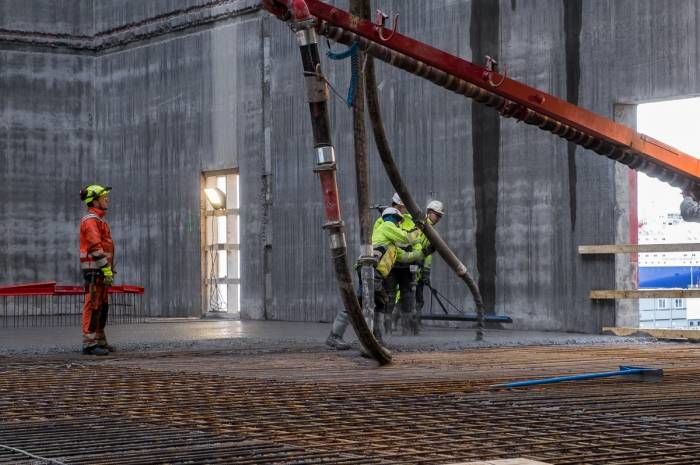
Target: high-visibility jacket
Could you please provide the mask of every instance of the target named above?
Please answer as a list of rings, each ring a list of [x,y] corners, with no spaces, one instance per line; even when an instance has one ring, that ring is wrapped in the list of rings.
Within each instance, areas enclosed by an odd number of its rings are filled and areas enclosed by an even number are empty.
[[[79,231],[80,257],[81,270],[85,271],[98,270],[106,266],[113,266],[114,256],[114,245],[109,226],[104,219],[105,211],[94,207],[89,207],[88,214],[81,219]]]
[[[421,246],[421,250],[425,250],[430,244],[430,242],[425,234],[421,231],[419,231],[418,238],[418,242]],[[425,256],[422,266],[423,269],[427,269],[429,270],[432,266],[433,254]],[[426,218],[426,222],[432,226],[434,224],[430,220]]]
[[[410,213],[403,213],[402,216],[402,220],[399,224],[400,228],[408,232],[414,232],[418,230],[414,222]],[[375,222],[373,226],[373,233],[378,227],[380,225],[384,222],[383,218],[380,216]]]
[[[377,225],[376,222],[372,237],[372,246],[378,259],[377,272],[384,278],[388,277],[389,273],[396,263],[410,263],[422,260],[423,256],[420,244],[412,241],[409,237],[409,233],[390,221],[383,221]]]
[[[416,226],[410,213],[404,213],[402,216],[402,220],[398,226],[400,229],[407,232],[407,242],[411,247],[415,246],[414,250],[418,249],[414,244],[419,241],[421,232]],[[406,260],[400,259],[395,262],[395,266],[399,268],[406,268],[417,260],[414,259]],[[373,232],[385,221],[380,216],[375,222]]]

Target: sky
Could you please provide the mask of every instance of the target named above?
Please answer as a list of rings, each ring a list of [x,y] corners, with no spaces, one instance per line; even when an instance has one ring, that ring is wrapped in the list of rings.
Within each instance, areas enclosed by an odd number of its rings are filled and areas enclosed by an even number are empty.
[[[637,131],[643,133],[696,157],[700,159],[700,98],[685,99],[659,102],[637,105]],[[638,211],[640,221],[654,219],[667,213],[679,213],[679,206],[682,200],[680,190],[638,172]]]
[[[643,133],[696,157],[700,159],[700,98],[667,101],[637,105],[637,131]],[[652,223],[668,213],[680,213],[679,208],[682,198],[680,189],[672,187],[658,180],[648,177],[642,173],[638,173],[638,213],[640,222],[645,221]],[[700,299],[687,299],[687,319],[700,319]],[[692,223],[684,223],[685,230],[700,236],[700,224]],[[672,242],[682,242],[677,239]],[[641,237],[639,242],[644,242]]]

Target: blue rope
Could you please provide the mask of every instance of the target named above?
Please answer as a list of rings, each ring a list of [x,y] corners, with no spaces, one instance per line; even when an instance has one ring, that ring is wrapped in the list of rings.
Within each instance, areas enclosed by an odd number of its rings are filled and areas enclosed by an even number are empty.
[[[356,53],[359,48],[357,42],[353,42],[353,44],[346,50],[342,52],[336,53],[331,50],[327,50],[327,55],[330,59],[335,60],[340,60],[345,59]]]
[[[351,57],[351,78],[347,97],[346,101],[348,106],[353,107],[360,69],[359,50],[359,46],[357,42],[354,42],[346,51],[335,53],[330,50],[326,53],[328,57],[333,60],[342,60]]]

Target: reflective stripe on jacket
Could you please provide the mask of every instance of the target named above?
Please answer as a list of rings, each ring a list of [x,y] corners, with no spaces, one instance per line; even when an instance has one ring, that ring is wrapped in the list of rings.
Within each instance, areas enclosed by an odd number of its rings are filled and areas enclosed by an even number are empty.
[[[418,241],[421,246],[421,250],[425,250],[430,244],[430,242],[425,234],[420,230],[418,237]],[[423,268],[430,269],[432,266],[433,254],[425,256],[422,266]],[[426,222],[432,226],[434,224],[430,220],[426,218]]]
[[[112,266],[114,257],[114,245],[109,226],[103,218],[105,213],[102,209],[91,207],[88,214],[83,217],[80,222],[79,232],[80,262],[82,270],[98,270],[106,266]]]
[[[374,230],[372,236],[372,246],[377,253],[379,262],[377,270],[385,278],[396,263],[409,263],[421,260],[423,257],[419,242],[412,242],[407,231],[402,229],[390,221],[382,221]],[[384,258],[388,256],[391,258]]]

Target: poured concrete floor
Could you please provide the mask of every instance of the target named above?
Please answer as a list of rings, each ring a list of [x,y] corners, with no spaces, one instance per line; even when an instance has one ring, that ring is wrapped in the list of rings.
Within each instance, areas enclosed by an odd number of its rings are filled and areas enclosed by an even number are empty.
[[[107,333],[110,343],[127,352],[227,349],[236,349],[258,351],[312,351],[325,349],[324,342],[330,329],[330,323],[302,323],[286,322],[188,319],[151,319],[143,324],[108,325]],[[386,339],[389,348],[396,351],[428,351],[455,350],[478,347],[507,346],[643,343],[654,340],[635,337],[624,337],[551,332],[517,331],[497,329],[486,330],[485,341],[475,342],[475,332],[470,329],[462,329],[426,327],[419,336],[390,335]],[[79,327],[0,328],[0,354],[42,354],[78,352],[81,338]],[[350,327],[344,337],[352,342],[355,349],[360,348]]]

